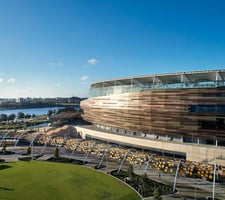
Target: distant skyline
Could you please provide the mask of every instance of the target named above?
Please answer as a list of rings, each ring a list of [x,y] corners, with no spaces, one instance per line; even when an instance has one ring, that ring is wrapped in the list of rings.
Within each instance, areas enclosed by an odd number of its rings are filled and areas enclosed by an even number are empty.
[[[72,96],[87,97],[90,84],[96,82],[104,80],[159,73],[167,73],[191,71],[225,69],[225,0],[110,0],[4,0],[0,0],[0,98],[35,97],[68,97]]]

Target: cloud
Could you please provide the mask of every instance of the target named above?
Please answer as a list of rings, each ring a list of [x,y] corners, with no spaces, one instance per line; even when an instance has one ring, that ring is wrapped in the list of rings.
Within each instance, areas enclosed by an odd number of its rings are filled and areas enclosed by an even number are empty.
[[[14,79],[16,78],[11,78],[6,81],[10,84],[14,84],[16,80]]]
[[[4,80],[4,78],[0,78],[0,82],[1,84]]]
[[[57,83],[57,87],[61,87],[61,83]]]
[[[97,64],[97,60],[94,58],[88,60],[88,64],[92,64],[93,65]]]
[[[88,76],[85,76],[81,77],[81,80],[84,81],[88,79]]]

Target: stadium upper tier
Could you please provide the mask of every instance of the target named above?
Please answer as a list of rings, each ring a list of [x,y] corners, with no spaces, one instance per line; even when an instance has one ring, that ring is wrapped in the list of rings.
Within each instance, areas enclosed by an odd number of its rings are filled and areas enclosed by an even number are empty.
[[[155,74],[147,76],[139,76],[110,80],[103,81],[92,84],[90,90],[89,97],[107,96],[114,94],[120,94],[130,92],[136,92],[150,90],[182,88],[191,88],[214,87],[218,87],[225,86],[225,69],[221,70],[207,70],[203,71],[185,72],[174,73],[160,74]]]

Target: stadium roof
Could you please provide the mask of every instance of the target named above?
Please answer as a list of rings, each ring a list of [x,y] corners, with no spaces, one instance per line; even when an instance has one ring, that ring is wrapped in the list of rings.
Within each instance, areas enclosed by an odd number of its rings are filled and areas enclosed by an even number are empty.
[[[211,82],[215,81],[216,82],[220,81],[224,82],[225,80],[225,69],[221,69],[219,70],[207,70],[201,71],[183,72],[171,73],[159,74],[155,74],[143,76],[136,76],[132,77],[124,78],[109,80],[93,83],[91,86],[92,88],[105,87],[122,85],[141,84],[151,84],[160,83],[165,84],[186,83],[192,83],[207,82]]]

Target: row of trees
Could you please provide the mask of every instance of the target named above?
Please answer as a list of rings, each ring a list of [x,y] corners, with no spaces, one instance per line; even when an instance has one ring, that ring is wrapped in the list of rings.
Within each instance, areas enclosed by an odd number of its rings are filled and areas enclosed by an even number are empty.
[[[32,117],[32,118],[35,117],[35,114],[31,115],[29,114],[25,114],[22,112],[18,112],[17,115],[13,113],[8,115],[4,114],[0,114],[0,122],[7,121],[13,121],[17,118],[18,119],[24,119],[24,118],[28,119]]]
[[[17,115],[13,113],[8,115],[6,114],[0,114],[0,122],[9,121],[14,121],[16,119],[22,119],[26,118],[24,119],[34,118],[35,116],[35,114],[29,115],[31,114],[25,114],[22,112],[18,112]],[[55,110],[49,110],[47,115],[50,116],[54,115],[52,114],[57,114],[61,112],[75,111],[76,110],[72,107],[67,107],[59,109],[57,111]]]
[[[48,110],[48,114],[47,114],[49,117],[53,115],[54,114],[58,114],[62,112],[72,112],[76,111],[74,107],[72,106],[73,107],[68,107],[60,108],[57,110],[53,109],[55,110]]]

